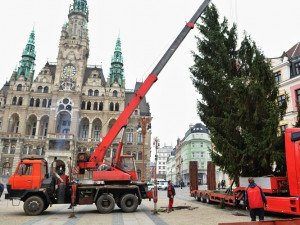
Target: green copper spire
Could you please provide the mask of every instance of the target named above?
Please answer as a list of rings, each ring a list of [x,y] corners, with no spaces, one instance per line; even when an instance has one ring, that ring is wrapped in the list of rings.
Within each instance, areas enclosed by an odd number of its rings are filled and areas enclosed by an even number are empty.
[[[88,16],[89,12],[88,10],[87,1],[85,0],[73,0],[73,6],[71,6],[70,11],[70,13],[79,13],[83,14],[86,18],[87,22],[88,20]]]
[[[111,61],[111,65],[109,77],[110,77],[110,87],[115,82],[117,82],[121,88],[122,85],[122,82],[124,74],[123,63],[123,58],[121,48],[121,46],[120,35],[117,40],[115,49],[114,54]]]
[[[19,66],[17,70],[17,74],[15,79],[19,79],[18,78],[21,74],[24,75],[26,80],[27,80],[30,73],[30,72],[34,73],[35,59],[36,55],[35,48],[35,34],[34,27],[29,37],[28,43],[23,51],[22,56],[22,58],[19,64]]]

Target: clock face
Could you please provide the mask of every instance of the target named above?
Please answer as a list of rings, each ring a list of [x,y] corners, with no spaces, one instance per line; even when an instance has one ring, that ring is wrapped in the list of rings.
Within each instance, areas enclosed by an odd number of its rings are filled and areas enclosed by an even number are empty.
[[[70,77],[75,75],[76,73],[76,68],[72,65],[68,65],[64,67],[63,71],[64,75],[69,76]]]

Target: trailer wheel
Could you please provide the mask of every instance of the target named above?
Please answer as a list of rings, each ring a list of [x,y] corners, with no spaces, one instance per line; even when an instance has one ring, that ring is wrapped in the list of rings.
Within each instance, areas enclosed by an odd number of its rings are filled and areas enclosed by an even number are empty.
[[[101,195],[98,199],[96,203],[97,208],[100,213],[110,213],[114,208],[115,204],[115,200],[114,200],[113,196],[106,194],[102,194],[104,195]]]
[[[210,199],[208,194],[206,194],[206,203],[209,204],[211,203]]]
[[[25,212],[28,216],[35,216],[41,214],[43,212],[45,205],[44,201],[41,197],[37,196],[32,196],[28,198],[27,198],[25,202],[24,203],[23,207]]]
[[[200,201],[204,203],[206,202],[206,199],[204,198],[202,192],[200,195]]]
[[[120,203],[121,208],[123,212],[134,212],[138,206],[138,199],[135,195],[131,194],[127,194],[123,196]]]

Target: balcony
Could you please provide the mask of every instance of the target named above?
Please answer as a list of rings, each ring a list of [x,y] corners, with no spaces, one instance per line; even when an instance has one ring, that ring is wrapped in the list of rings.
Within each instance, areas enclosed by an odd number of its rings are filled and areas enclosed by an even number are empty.
[[[74,140],[74,136],[73,134],[65,133],[48,133],[47,136],[48,139],[57,140],[57,139],[62,140]]]
[[[0,132],[0,138],[13,139],[17,139],[21,137],[21,134],[20,133],[6,132]]]

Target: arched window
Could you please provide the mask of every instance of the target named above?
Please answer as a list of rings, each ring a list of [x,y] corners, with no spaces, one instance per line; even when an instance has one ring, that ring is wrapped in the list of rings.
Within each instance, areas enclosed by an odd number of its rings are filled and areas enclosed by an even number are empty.
[[[30,100],[30,106],[33,107],[34,105],[34,99],[32,97]]]
[[[113,97],[117,97],[118,93],[115,89],[113,92]]]
[[[12,105],[16,105],[17,99],[17,97],[13,97],[12,101]]]
[[[18,105],[20,105],[21,107],[23,100],[23,98],[21,97],[19,97],[18,101]]]
[[[97,110],[98,108],[98,103],[96,102],[94,102],[93,110]]]
[[[85,106],[86,104],[84,100],[81,105],[81,109],[84,110],[85,110]]]
[[[36,102],[36,107],[39,107],[40,105],[40,99],[37,99]]]
[[[115,149],[113,149],[113,156],[111,157],[115,157],[116,156],[117,150]]]
[[[110,111],[113,111],[114,109],[114,105],[111,101],[110,106]]]
[[[142,160],[142,152],[140,150],[138,153],[138,160]]]
[[[99,91],[97,90],[94,91],[94,96],[99,96]]]
[[[48,102],[48,108],[50,108],[52,102],[51,98]]]
[[[17,87],[17,91],[22,91],[22,84],[19,84]]]
[[[42,106],[43,107],[47,107],[47,99],[43,99]]]
[[[38,93],[42,93],[43,87],[41,86],[39,86],[37,91]]]
[[[115,111],[119,111],[119,103],[116,103],[115,106]]]
[[[93,90],[90,89],[88,92],[88,96],[93,96]]]
[[[49,89],[47,86],[44,88],[44,93],[48,93]]]
[[[88,102],[87,105],[87,110],[91,110],[91,102]]]
[[[103,102],[100,102],[99,107],[99,111],[103,111]]]

